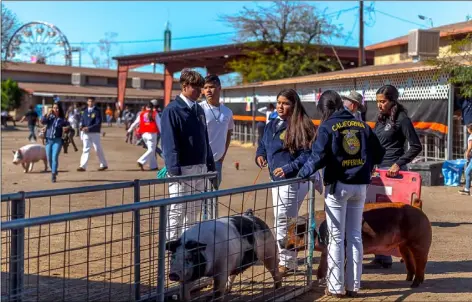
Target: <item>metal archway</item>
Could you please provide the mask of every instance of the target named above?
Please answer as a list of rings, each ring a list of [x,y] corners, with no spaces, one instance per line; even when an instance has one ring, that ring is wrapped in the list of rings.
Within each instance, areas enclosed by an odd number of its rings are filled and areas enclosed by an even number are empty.
[[[32,61],[45,64],[47,59],[56,58],[63,59],[64,63],[59,65],[63,65],[72,66],[72,49],[67,38],[58,27],[50,23],[39,21],[35,21],[24,24],[16,30],[8,42],[5,54],[5,61],[12,60],[16,57],[20,61],[28,61],[19,57],[24,56],[29,56]]]

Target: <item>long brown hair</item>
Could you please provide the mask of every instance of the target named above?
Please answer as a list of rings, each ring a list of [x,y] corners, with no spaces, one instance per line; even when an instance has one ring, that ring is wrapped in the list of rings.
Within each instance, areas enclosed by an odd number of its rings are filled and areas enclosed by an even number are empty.
[[[386,115],[379,112],[378,119],[379,122],[386,123],[387,121],[387,117],[389,117],[389,122],[394,130],[395,126],[396,128],[396,123],[399,113],[403,111],[403,112],[407,113],[406,110],[402,104],[398,103],[399,93],[395,86],[391,85],[385,85],[377,90],[376,95],[379,94],[383,95],[388,101],[393,103],[390,109],[390,113]]]
[[[302,104],[299,96],[295,90],[291,89],[284,89],[277,94],[277,99],[281,96],[283,96],[291,102],[292,106],[292,113],[287,122],[288,122],[286,133],[284,140],[284,147],[292,153],[294,153],[302,149],[310,149],[313,140],[315,136],[315,128],[313,123],[307,114],[305,109]]]

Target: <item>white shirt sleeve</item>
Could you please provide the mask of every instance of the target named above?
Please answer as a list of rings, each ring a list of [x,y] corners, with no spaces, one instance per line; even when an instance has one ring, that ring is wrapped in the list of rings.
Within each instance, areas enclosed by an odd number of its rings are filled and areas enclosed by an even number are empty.
[[[267,107],[261,107],[263,108],[259,108],[258,111],[259,112],[263,114],[266,113],[267,109]]]
[[[159,134],[160,133],[162,132],[161,127],[161,120],[159,115],[157,112],[156,117],[156,124],[159,130]]]
[[[128,132],[129,133],[131,133],[134,129],[135,128],[139,125],[140,122],[139,115],[138,115],[132,125],[129,127]]]
[[[232,131],[234,128],[234,124],[233,115],[231,115],[228,123],[228,131]]]

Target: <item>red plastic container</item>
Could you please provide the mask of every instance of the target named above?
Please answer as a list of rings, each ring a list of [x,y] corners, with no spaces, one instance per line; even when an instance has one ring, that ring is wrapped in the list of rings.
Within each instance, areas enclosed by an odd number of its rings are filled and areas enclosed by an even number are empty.
[[[381,202],[400,202],[411,205],[413,200],[417,198],[421,199],[421,176],[418,172],[400,171],[398,176],[393,178],[386,176],[387,170],[381,170],[377,169],[373,174],[371,183],[368,187],[367,192],[366,203]]]

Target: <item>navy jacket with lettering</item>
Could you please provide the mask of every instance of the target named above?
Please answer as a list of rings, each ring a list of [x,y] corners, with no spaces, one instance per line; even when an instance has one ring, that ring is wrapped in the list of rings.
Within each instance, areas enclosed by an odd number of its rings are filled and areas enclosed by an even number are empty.
[[[381,145],[377,137],[369,126],[365,122],[359,121],[347,110],[343,109],[334,113],[325,121],[319,127],[316,140],[313,145],[311,154],[304,165],[299,172],[298,177],[307,178],[318,170],[325,167],[324,174],[324,181],[325,185],[332,184],[338,181],[347,184],[370,184],[371,174],[375,165],[380,164],[385,154],[385,150]]]
[[[81,114],[80,125],[83,127],[87,127],[89,133],[100,133],[101,129],[101,125],[102,121],[101,114],[100,110],[95,106],[94,106],[91,113],[89,113],[89,109],[88,107],[84,109],[82,116]]]
[[[310,149],[304,150],[300,150],[293,154],[290,153],[288,149],[284,148],[283,143],[283,136],[287,128],[286,122],[278,118],[275,118],[268,123],[265,127],[263,136],[256,151],[256,165],[258,156],[262,156],[267,160],[271,179],[276,180],[284,179],[273,175],[273,170],[277,168],[282,168],[285,175],[285,179],[296,177],[299,170],[307,160],[311,153]],[[279,122],[282,123],[278,129],[277,126]]]
[[[163,111],[161,121],[162,130],[161,134],[163,154],[166,167],[169,173],[174,176],[181,175],[181,167],[203,164],[206,164],[208,171],[215,171],[215,165],[208,137],[205,114],[202,108],[196,102],[191,110],[184,101],[178,95]]]

